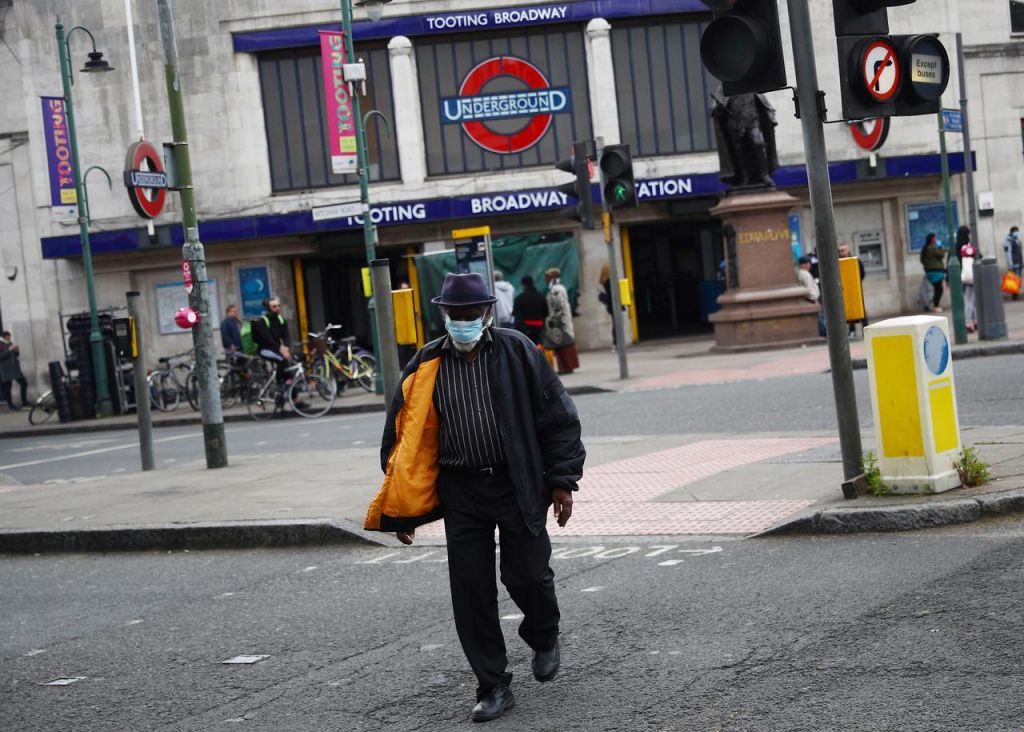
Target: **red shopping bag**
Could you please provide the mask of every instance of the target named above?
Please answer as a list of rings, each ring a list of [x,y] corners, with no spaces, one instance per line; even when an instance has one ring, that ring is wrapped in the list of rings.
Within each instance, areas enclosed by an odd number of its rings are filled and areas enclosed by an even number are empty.
[[[1007,271],[1003,276],[1001,284],[1001,291],[1007,294],[1014,295],[1019,294],[1021,290],[1022,278],[1012,271]]]

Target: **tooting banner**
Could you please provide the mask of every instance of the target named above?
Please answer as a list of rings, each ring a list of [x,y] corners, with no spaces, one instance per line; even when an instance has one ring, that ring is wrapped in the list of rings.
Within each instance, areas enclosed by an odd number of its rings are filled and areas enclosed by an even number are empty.
[[[76,206],[77,202],[77,193],[73,175],[73,167],[65,106],[65,100],[61,97],[41,97],[44,134],[47,153],[47,166],[49,174],[52,207]]]
[[[343,33],[331,31],[320,31],[321,47],[328,130],[330,138],[330,146],[332,169],[333,174],[342,174],[354,172],[357,168],[357,147],[353,108],[349,85],[344,81],[344,67],[346,56]]]

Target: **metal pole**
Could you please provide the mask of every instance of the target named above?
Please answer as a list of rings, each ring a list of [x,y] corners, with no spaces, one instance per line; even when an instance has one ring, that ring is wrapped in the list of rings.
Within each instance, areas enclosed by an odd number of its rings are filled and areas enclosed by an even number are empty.
[[[961,33],[957,32],[956,37],[956,46],[960,93],[960,107],[962,119],[962,129],[963,151],[967,186],[968,204],[968,222],[971,232],[972,240],[976,245],[978,233],[977,228],[977,214],[971,142],[968,119],[968,102],[966,90],[966,78],[963,46]]]
[[[136,354],[132,360],[134,380],[134,387],[139,435],[141,462],[143,471],[150,471],[155,469],[153,446],[153,432],[149,393],[145,369],[146,359],[142,330],[139,326],[140,322],[139,307],[138,303],[140,294],[138,291],[128,291],[126,295],[128,315],[131,320],[132,332],[136,346]]]
[[[808,176],[809,193],[815,227],[823,305],[826,320],[828,347],[844,472],[843,493],[848,498],[855,497],[862,489],[863,478],[861,437],[846,321],[841,291],[836,234],[823,125],[819,108],[819,91],[810,14],[808,0],[788,0],[800,114]]]
[[[609,276],[611,281],[612,319],[620,372],[620,380],[624,380],[629,378],[628,366],[624,338],[624,330],[622,322],[622,310],[617,263],[615,252],[611,213],[606,209],[602,215],[602,221],[609,262]],[[602,191],[604,186],[602,180]]]
[[[964,312],[963,292],[961,278],[961,266],[957,255],[953,221],[953,212],[950,185],[950,178],[944,121],[941,109],[937,115],[940,149],[940,154],[945,208],[947,259],[947,277],[949,284],[953,323],[954,339],[955,344],[963,344],[968,342]]]
[[[383,391],[387,402],[393,397],[400,382],[401,370],[399,366],[395,328],[381,328],[379,335],[382,348],[377,373],[381,375]],[[377,301],[377,309],[382,321],[394,323],[393,303],[391,297],[392,286],[388,259],[375,259],[370,263],[374,295],[380,297]]]
[[[112,414],[112,406],[109,390],[106,355],[99,327],[89,232],[90,220],[87,197],[80,166],[72,98],[72,80],[68,45],[65,36],[63,25],[59,17],[55,26],[63,87],[73,176],[76,189],[81,246],[86,282],[90,321],[90,343],[92,356],[96,403],[96,416],[108,416]]]
[[[185,234],[183,256],[191,265],[193,288],[189,295],[190,306],[198,312],[199,320],[193,331],[205,452],[208,469],[224,467],[228,464],[224,425],[214,349],[213,320],[209,309],[207,272],[204,248],[199,238],[198,223],[195,204],[182,89],[177,72],[177,59],[175,29],[169,0],[157,0],[161,36],[163,45],[166,83],[171,117],[175,160],[177,166],[179,191]]]
[[[375,225],[372,221],[369,194],[369,167],[368,150],[359,97],[352,88],[350,93],[356,133],[358,172],[367,263],[371,266],[376,257],[377,234]],[[372,294],[367,305],[374,351],[379,362],[383,363],[386,357],[382,351],[383,345],[380,334],[389,328],[393,331],[393,322],[389,324],[377,310],[374,296]],[[355,63],[356,60],[352,35],[352,19],[351,0],[340,0],[347,63]],[[386,390],[382,378],[381,369],[376,369],[375,390],[377,394],[385,394]],[[397,349],[393,355],[397,362]]]

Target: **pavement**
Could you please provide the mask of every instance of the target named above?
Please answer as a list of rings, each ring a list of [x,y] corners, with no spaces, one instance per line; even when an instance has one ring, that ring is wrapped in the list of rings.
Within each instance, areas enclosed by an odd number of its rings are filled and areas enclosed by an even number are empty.
[[[837,435],[786,431],[736,435],[686,435],[595,437],[586,440],[588,459],[572,522],[565,528],[548,525],[555,543],[597,536],[704,536],[739,537],[764,534],[910,530],[973,521],[988,516],[1024,512],[1024,425],[1017,427],[962,427],[962,444],[975,446],[991,468],[992,480],[984,486],[931,495],[843,498],[841,460]],[[0,479],[0,553],[286,546],[356,542],[401,547],[391,536],[361,530],[363,514],[381,479],[376,448],[366,447],[327,451],[289,452],[236,461],[224,469],[209,471],[202,460],[144,473],[105,476],[92,481],[20,485]],[[710,335],[633,345],[629,350],[629,380],[620,379],[617,355],[609,349],[581,354],[582,368],[563,379],[572,394],[642,391],[826,372],[830,366],[824,342],[796,348],[735,354],[714,352]],[[0,438],[120,430],[127,436],[137,430],[134,416],[31,427],[25,413],[0,413]],[[1024,302],[1006,302],[1008,339],[970,342],[953,348],[953,360],[1024,351]],[[341,414],[384,410],[382,397],[349,391],[340,397],[334,411]],[[184,405],[175,413],[154,415],[154,427],[199,423],[199,416]],[[443,526],[440,521],[417,531],[417,544],[444,544]],[[868,429],[862,436],[864,450],[877,450],[875,435]],[[854,339],[850,350],[855,361],[864,357],[863,341]],[[249,420],[243,409],[228,410],[225,421]]]

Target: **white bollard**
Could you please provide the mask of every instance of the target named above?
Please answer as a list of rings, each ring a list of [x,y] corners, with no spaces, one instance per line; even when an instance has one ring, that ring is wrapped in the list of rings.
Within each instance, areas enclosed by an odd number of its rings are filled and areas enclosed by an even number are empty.
[[[947,319],[941,317],[917,315],[886,320],[864,328],[873,414],[879,446],[878,460],[882,483],[897,493],[937,493],[961,486],[961,481],[952,463],[960,456],[961,444]]]

